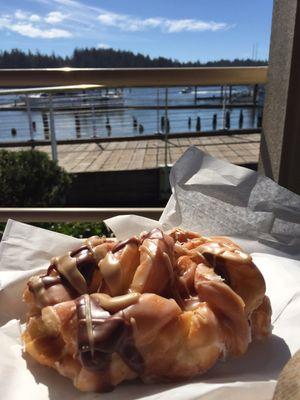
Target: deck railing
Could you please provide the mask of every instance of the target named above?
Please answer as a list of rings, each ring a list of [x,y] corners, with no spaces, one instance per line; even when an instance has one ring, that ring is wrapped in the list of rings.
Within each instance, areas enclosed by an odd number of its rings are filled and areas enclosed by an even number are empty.
[[[35,88],[48,87],[50,92],[52,87],[78,85],[98,85],[102,87],[116,88],[129,87],[156,87],[222,85],[244,85],[265,84],[267,80],[267,67],[228,67],[224,68],[174,68],[110,69],[86,69],[70,68],[48,69],[28,69],[0,70],[0,88]],[[55,222],[60,221],[91,221],[102,220],[116,215],[135,214],[151,218],[158,219],[162,212],[162,208],[0,208],[0,221],[5,221],[10,218],[26,222],[47,221]]]
[[[106,69],[86,68],[29,69],[4,69],[0,70],[0,87],[5,88],[14,88],[77,85],[82,84],[102,85],[104,87],[154,87],[179,86],[212,85],[228,85],[265,84],[267,80],[267,67],[228,67],[170,68],[130,68],[126,69],[110,68]]]
[[[0,222],[6,222],[8,218],[9,218],[24,222],[72,222],[76,221],[87,222],[97,222],[119,215],[133,214],[154,219],[159,219],[160,215],[162,214],[163,208],[155,208],[151,207],[143,208],[137,208],[131,207],[133,208],[0,208]]]

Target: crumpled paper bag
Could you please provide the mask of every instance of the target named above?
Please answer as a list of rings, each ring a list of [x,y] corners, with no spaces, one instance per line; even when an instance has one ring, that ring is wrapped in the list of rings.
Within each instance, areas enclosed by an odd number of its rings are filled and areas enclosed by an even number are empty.
[[[246,354],[241,358],[218,362],[209,372],[190,381],[172,384],[156,384],[146,385],[138,381],[126,382],[118,386],[114,392],[106,394],[83,394],[74,389],[71,382],[50,369],[39,365],[27,355],[22,354],[19,320],[24,321],[25,308],[21,301],[22,292],[29,276],[47,268],[51,257],[77,247],[81,240],[55,233],[14,221],[9,220],[0,245],[0,340],[1,346],[0,369],[0,397],[13,400],[22,399],[102,399],[192,399],[271,399],[279,372],[290,357],[300,346],[300,252],[299,197],[266,178],[260,177],[252,171],[217,160],[194,148],[190,148],[171,169],[171,180],[173,194],[159,222],[136,216],[120,216],[105,221],[120,239],[159,226],[166,228],[180,226],[207,234],[225,234],[238,241],[247,251],[251,251],[254,260],[264,275],[273,309],[272,321],[274,328],[272,337],[265,341],[251,344]]]

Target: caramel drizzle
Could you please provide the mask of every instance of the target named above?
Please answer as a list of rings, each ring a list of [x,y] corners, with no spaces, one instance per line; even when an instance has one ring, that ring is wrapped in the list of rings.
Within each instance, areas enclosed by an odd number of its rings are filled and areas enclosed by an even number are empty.
[[[154,228],[153,230],[142,236],[142,243],[139,249],[139,251],[147,254],[152,261],[155,256],[152,250],[157,251],[158,246],[154,244],[153,246],[151,243],[147,247],[144,243],[145,239],[154,240],[158,240],[163,241],[168,250],[170,248],[170,244],[166,241],[166,235],[158,228]],[[169,277],[169,281],[171,285],[172,291],[174,290],[175,277],[172,263],[168,254],[164,251],[162,251],[162,257],[165,263],[163,263]],[[144,275],[134,275],[134,288],[140,290],[141,287],[143,287],[149,278],[153,266],[146,268],[144,268]],[[170,240],[174,240],[171,238],[170,236]],[[138,266],[137,270],[140,268]]]
[[[68,252],[70,253],[60,257],[56,257],[51,260],[51,265],[53,265],[60,275],[64,276],[70,284],[79,294],[83,294],[87,292],[87,283],[82,273],[78,270],[77,265],[76,258],[72,254],[76,255],[77,253]]]
[[[122,310],[112,315],[101,306],[106,304],[110,308],[116,309],[115,299],[111,299],[106,295],[103,299],[99,293],[98,297],[86,295],[79,297],[76,302],[78,322],[78,348],[79,358],[82,364],[85,368],[93,371],[108,370],[111,362],[111,356],[114,352],[118,353],[124,362],[134,371],[138,373],[142,372],[144,368],[144,362],[142,357],[135,346],[132,328],[130,322],[126,320]],[[125,295],[122,300],[119,299],[117,308],[125,305],[132,304],[137,301],[138,296]]]
[[[121,293],[123,289],[122,272],[122,265],[121,258],[114,254],[123,249],[130,244],[135,244],[137,247],[140,243],[140,240],[134,236],[122,242],[116,244],[105,256],[99,263],[99,268],[105,282],[108,286],[111,294],[115,296]]]
[[[88,287],[92,280],[94,272],[97,267],[98,261],[105,257],[108,251],[106,243],[108,241],[114,243],[115,239],[107,240],[105,238],[91,237],[81,246],[73,251],[66,254],[60,257],[56,257],[52,258],[51,263],[47,271],[46,275],[32,278],[28,283],[28,288],[34,295],[39,306],[49,305],[50,298],[47,294],[47,289],[58,284],[63,284],[67,289],[74,290],[81,295],[88,292]],[[51,275],[53,270],[57,271],[58,275]]]

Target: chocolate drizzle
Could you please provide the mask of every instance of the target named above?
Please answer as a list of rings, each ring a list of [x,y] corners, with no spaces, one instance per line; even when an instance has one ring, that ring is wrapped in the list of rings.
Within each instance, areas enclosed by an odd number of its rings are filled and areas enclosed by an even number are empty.
[[[94,273],[98,266],[91,248],[87,245],[84,245],[64,256],[53,258],[46,274],[38,277],[35,277],[28,282],[28,289],[35,296],[37,304],[41,307],[48,305],[56,304],[55,298],[58,292],[54,291],[48,291],[52,286],[61,285],[59,292],[59,301],[69,300],[69,299],[88,292],[88,288],[92,281]]]
[[[231,282],[230,277],[226,269],[226,265],[223,259],[216,254],[207,252],[203,252],[202,254],[210,265],[211,265],[217,275],[221,276],[225,283],[230,286]]]
[[[134,236],[130,238],[121,242],[116,244],[111,251],[112,253],[116,253],[117,252],[123,248],[127,245],[130,244],[136,244],[138,246],[140,244],[140,240],[136,237]]]
[[[85,295],[77,299],[78,333],[78,346],[79,358],[83,366],[88,369],[95,371],[108,369],[111,361],[111,356],[115,351],[129,367],[135,372],[142,373],[144,366],[143,358],[135,347],[131,324],[125,318],[122,310],[113,315],[106,311],[89,296]]]
[[[97,264],[93,255],[87,246],[83,246],[76,251],[70,254],[71,257],[75,257],[76,259],[76,266],[79,271],[83,276],[86,281],[87,285],[89,286],[92,280],[94,271],[97,267]]]

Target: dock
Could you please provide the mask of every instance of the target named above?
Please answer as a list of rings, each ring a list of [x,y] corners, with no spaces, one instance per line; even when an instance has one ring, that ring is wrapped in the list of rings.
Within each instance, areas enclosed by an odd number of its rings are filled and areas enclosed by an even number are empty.
[[[100,143],[58,144],[58,164],[70,173],[109,171],[143,170],[147,169],[158,168],[164,165],[165,161],[165,141],[162,138],[142,140],[102,141]],[[201,137],[170,138],[168,141],[168,157],[167,161],[168,165],[173,165],[176,161],[190,146],[194,146],[204,151],[217,158],[223,159],[231,163],[242,165],[255,164],[258,162],[258,158],[260,143],[260,134],[256,133],[255,134],[233,135],[222,135],[214,137]],[[36,149],[47,153],[51,158],[51,147],[48,145],[44,146],[35,146]],[[9,150],[19,150],[24,149],[23,147],[3,147]]]
[[[153,138],[146,139],[124,138],[120,141],[101,140],[95,143],[90,141],[86,143],[58,144],[58,164],[72,175],[72,185],[67,196],[66,205],[78,207],[160,207],[165,205],[171,193],[165,167],[165,141],[161,138]],[[255,169],[257,165],[260,145],[260,133],[251,133],[253,134],[232,135],[177,137],[179,138],[170,137],[167,142],[167,171],[190,146],[194,146],[217,158],[226,160],[232,163]],[[37,145],[35,149],[45,152],[51,157],[51,145]],[[28,149],[28,146],[5,147],[11,151]]]

